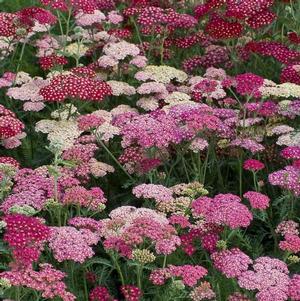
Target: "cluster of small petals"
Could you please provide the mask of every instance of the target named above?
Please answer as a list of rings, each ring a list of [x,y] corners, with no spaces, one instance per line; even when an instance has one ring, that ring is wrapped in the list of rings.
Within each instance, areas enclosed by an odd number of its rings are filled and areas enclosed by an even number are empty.
[[[288,233],[284,235],[284,240],[279,243],[279,248],[286,251],[293,253],[297,253],[300,252],[300,236],[298,235],[292,234],[288,234]]]
[[[104,14],[100,11],[99,10],[95,10],[91,13],[85,13],[81,10],[77,12],[75,16],[76,24],[80,26],[91,26],[97,23],[102,23],[106,18]]]
[[[7,225],[6,230],[4,237],[4,241],[6,241],[13,250],[13,253],[16,260],[24,264],[29,264],[34,261],[37,261],[38,259],[44,243],[49,239],[50,235],[50,231],[48,227],[41,222],[38,218],[17,214],[13,214],[11,215],[7,215],[4,219]]]
[[[157,202],[165,202],[172,201],[173,199],[173,194],[172,190],[162,185],[150,184],[141,184],[133,188],[133,194],[138,198],[153,199]]]
[[[49,240],[49,247],[53,252],[55,259],[61,262],[67,260],[72,260],[76,262],[83,263],[86,259],[90,258],[95,254],[91,246],[97,244],[99,240],[99,236],[88,229],[82,229],[78,230],[73,227],[66,226],[62,227],[51,227],[51,234]]]
[[[137,301],[141,300],[142,295],[142,291],[137,287],[132,285],[125,285],[121,286],[121,291],[126,301]]]
[[[300,171],[297,167],[291,166],[286,166],[285,168],[278,171],[272,172],[274,173],[269,174],[268,178],[270,183],[275,186],[279,186],[283,188],[284,189],[289,190],[295,194],[296,196],[300,195]]]
[[[240,23],[236,22],[231,22],[226,20],[220,16],[216,14],[210,18],[210,19],[205,29],[208,35],[215,39],[226,39],[235,38],[239,37],[242,33],[243,29],[243,27]]]
[[[238,138],[231,141],[230,145],[234,146],[238,146],[250,151],[253,154],[263,151],[265,148],[264,146],[253,139],[249,138],[241,138],[243,139]]]
[[[300,276],[299,274],[295,274],[291,279],[289,285],[289,297],[290,297],[292,301],[299,301],[300,299]]]
[[[226,250],[218,252],[213,253],[211,256],[214,266],[220,271],[228,278],[235,278],[240,276],[243,272],[247,271],[249,266],[252,262],[252,260],[244,253],[239,249],[237,248],[233,248],[235,249]]]
[[[88,131],[98,127],[102,124],[104,123],[104,119],[94,114],[86,114],[88,115],[83,115],[79,116],[77,120],[79,129],[83,131]]]
[[[137,143],[144,148],[148,148],[154,146],[161,147],[165,147],[172,143],[179,143],[182,139],[181,131],[176,124],[174,119],[162,112],[158,116],[147,114],[138,116],[133,118],[131,122],[127,124],[121,129],[122,137],[122,146],[125,147],[132,145],[133,143]]]
[[[207,222],[219,225],[226,225],[233,229],[240,227],[248,227],[251,222],[253,218],[252,214],[246,206],[240,203],[240,197],[230,194],[219,194],[213,198],[203,197],[199,198],[192,203],[193,214],[196,216],[204,216]]]
[[[106,44],[104,48],[103,47],[103,52],[109,57],[117,61],[122,60],[129,56],[131,57],[135,57],[139,55],[140,54],[140,50],[136,45],[129,43],[125,41],[120,41],[122,42],[110,43]]]
[[[25,126],[24,125],[15,115],[14,113],[7,109],[2,105],[0,105],[0,139],[7,139],[18,135],[21,134]]]
[[[89,300],[92,301],[113,301],[113,297],[110,294],[107,288],[102,286],[98,286],[94,288],[93,288],[89,295]]]
[[[268,196],[259,192],[252,191],[248,191],[242,196],[245,198],[249,201],[252,208],[257,209],[264,210],[269,207],[270,199]]]
[[[257,75],[250,73],[245,73],[243,74],[238,75],[235,77],[236,85],[236,89],[238,93],[242,95],[246,95],[254,97],[260,97],[261,95],[259,88],[264,84],[264,79],[261,77]]]
[[[18,18],[21,23],[27,25],[32,26],[34,21],[37,21],[39,24],[44,25],[52,25],[56,23],[57,19],[51,12],[45,9],[38,7],[26,7],[28,8],[24,8],[17,13]]]
[[[123,94],[129,96],[134,95],[136,92],[135,88],[125,82],[111,80],[106,83],[111,87],[112,91],[112,95],[117,96],[119,96]]]
[[[33,270],[31,266],[30,266],[25,269],[17,270],[13,270],[0,273],[0,277],[2,277],[9,280],[12,285],[17,286],[22,286],[36,290],[42,293],[42,297],[48,299],[52,299],[56,297],[60,297],[64,301],[75,301],[76,297],[71,293],[65,290],[67,289],[66,285],[63,281],[63,278],[67,275],[59,270],[54,269],[52,265],[44,263],[39,265],[39,271]]]
[[[169,218],[170,223],[173,225],[180,225],[181,228],[187,228],[191,226],[191,224],[188,219],[188,218],[182,215],[174,214]]]
[[[196,285],[199,279],[203,278],[207,273],[207,270],[203,267],[198,265],[192,266],[194,265],[187,265],[177,266],[171,265],[167,267],[167,271],[170,276],[173,277],[177,277],[181,278],[184,284],[188,286],[192,287]]]
[[[295,146],[293,147],[288,147],[282,150],[281,152],[281,156],[285,158],[286,159],[300,159],[300,147]]]
[[[298,51],[292,50],[283,44],[279,42],[269,41],[252,41],[248,43],[245,46],[248,51],[260,54],[264,56],[271,56],[273,57],[280,62],[288,65],[298,59],[300,55]]]
[[[180,265],[182,266],[169,265],[168,267],[161,269],[157,269],[152,271],[150,276],[150,280],[153,284],[157,285],[161,285],[165,283],[168,279],[173,277],[180,278],[183,282],[186,285],[192,287],[196,285],[198,281],[199,280],[203,278],[207,274],[207,270],[203,267],[199,265]]]
[[[216,67],[229,61],[229,53],[227,49],[223,47],[218,46],[208,50],[207,51],[204,55],[200,56],[194,56],[185,60],[183,63],[183,69],[188,72],[192,72],[194,70],[199,67],[205,68],[212,67]]]
[[[13,83],[16,77],[16,74],[11,72],[5,72],[0,79],[0,88],[6,87],[10,87]]]
[[[65,57],[61,56],[53,55],[49,55],[51,56],[44,56],[39,58],[39,63],[42,69],[44,70],[48,70],[59,65],[65,65],[69,62],[68,61]]]
[[[193,289],[189,295],[191,299],[191,300],[195,301],[208,300],[214,299],[216,296],[216,295],[212,289],[210,283],[206,281],[204,281],[198,286]]]
[[[12,13],[2,12],[0,14],[0,36],[8,37],[13,36],[16,34],[17,27],[14,21],[17,19],[17,15]]]
[[[0,164],[10,165],[14,166],[17,170],[20,166],[20,163],[15,159],[11,157],[7,157],[3,156],[1,157],[0,158]]]
[[[71,226],[79,228],[88,229],[92,231],[93,232],[98,232],[101,230],[102,226],[102,225],[101,221],[98,221],[94,219],[86,217],[81,217],[77,216],[68,220],[68,224]]]
[[[144,68],[144,70],[137,73],[136,73],[135,77],[139,80],[145,81],[148,80],[152,80],[159,83],[167,84],[171,82],[172,80],[176,80],[178,82],[183,82],[187,79],[187,75],[184,71],[176,69],[177,68],[162,65],[162,66],[149,65]]]
[[[275,232],[284,236],[287,234],[294,235],[298,235],[299,233],[299,224],[291,220],[286,220],[288,221],[282,221],[277,227],[275,231]]]
[[[84,100],[89,101],[101,101],[107,96],[112,94],[112,90],[110,86],[106,83],[102,81],[91,78],[86,76],[81,76],[73,73],[68,75],[58,75],[51,79],[50,84],[44,87],[40,91],[40,95],[42,95],[45,101],[54,102],[60,102],[65,100],[68,98],[72,98]]]
[[[288,299],[289,278],[288,274],[289,272],[287,266],[284,262],[274,258],[266,257],[261,257],[256,259],[253,265],[253,270],[248,270],[241,274],[238,278],[238,282],[241,287],[250,290],[259,290],[255,297],[259,301],[272,300],[279,301],[283,301]]]
[[[282,69],[280,76],[280,82],[283,83],[294,83],[298,85],[300,84],[300,80],[299,69],[300,69],[299,64],[289,65]]]
[[[103,207],[102,206],[106,201],[103,191],[98,187],[94,187],[89,190],[81,186],[76,186],[66,189],[65,193],[63,197],[62,202],[64,204],[72,204],[79,205],[83,207],[89,208],[92,210],[99,210]]]

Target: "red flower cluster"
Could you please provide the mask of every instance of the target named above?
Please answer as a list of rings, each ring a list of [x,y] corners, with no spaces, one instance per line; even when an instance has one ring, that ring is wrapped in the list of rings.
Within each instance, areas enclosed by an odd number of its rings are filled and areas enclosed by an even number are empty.
[[[243,30],[243,26],[240,23],[236,22],[230,22],[218,15],[213,15],[210,19],[205,29],[209,36],[210,35],[212,38],[217,39],[226,39],[235,38],[241,36]]]
[[[97,286],[90,292],[89,296],[89,300],[92,301],[112,301],[113,299],[110,294],[107,288],[102,286]]]
[[[97,7],[96,1],[92,0],[72,0],[68,1],[64,0],[41,0],[41,4],[49,6],[54,9],[60,9],[58,10],[66,11],[72,7],[76,10],[81,10],[85,13],[92,13]]]
[[[49,237],[50,233],[49,228],[40,221],[40,219],[34,217],[30,217],[18,214],[12,215],[7,215],[4,220],[7,224],[6,233],[5,231],[4,239],[9,245],[13,250],[13,254],[16,260],[21,263],[26,264],[30,264],[34,261],[38,260],[43,244]]]
[[[57,19],[51,12],[42,8],[38,7],[30,7],[22,9],[18,12],[17,13],[18,18],[22,24],[28,25],[29,26],[33,26],[35,21],[43,25],[52,25],[56,23]]]
[[[14,21],[17,17],[16,14],[8,13],[4,12],[0,12],[0,36],[8,37],[10,36],[14,36],[16,33],[17,26],[15,25]]]
[[[121,291],[124,296],[126,301],[139,301],[142,295],[142,293],[139,288],[132,285],[125,285],[121,287]]]
[[[95,72],[90,69],[86,68],[74,68],[70,70],[73,73],[66,75],[59,75],[53,78],[48,86],[45,87],[40,90],[40,93],[43,97],[45,101],[54,102],[61,102],[69,98],[73,99],[91,101],[101,101],[107,96],[112,94],[112,90],[110,86],[106,83],[95,78]]]
[[[228,1],[222,0],[207,0],[206,2],[195,7],[194,12],[196,17],[200,18],[210,13],[211,17],[206,28],[208,34],[217,39],[226,39],[240,36],[243,30],[245,25],[247,25],[252,28],[256,29],[269,24],[276,18],[275,14],[269,10],[274,1],[272,0],[247,0],[243,1],[229,0]],[[233,18],[237,20],[233,22],[229,20]],[[218,13],[219,9],[221,10],[221,14]]]
[[[58,65],[63,65],[68,64],[68,60],[65,57],[61,56],[53,55],[49,55],[51,56],[40,57],[39,59],[39,63],[42,69],[44,70],[48,70]]]
[[[18,161],[11,157],[0,157],[0,164],[6,164],[11,165],[17,168],[19,168],[20,165]]]
[[[4,107],[4,106],[0,104],[0,139],[5,139],[16,136],[16,135],[21,134],[25,126],[24,125],[21,121],[17,119],[15,114],[9,110]]]

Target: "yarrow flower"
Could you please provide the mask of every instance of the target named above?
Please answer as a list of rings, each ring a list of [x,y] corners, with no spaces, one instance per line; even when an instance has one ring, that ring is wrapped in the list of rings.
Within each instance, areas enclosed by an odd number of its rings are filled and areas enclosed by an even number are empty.
[[[67,260],[72,260],[76,262],[83,263],[87,258],[91,258],[94,254],[91,246],[97,244],[100,238],[97,234],[87,229],[82,229],[78,230],[73,227],[64,226],[66,227],[51,227],[51,235],[49,241],[49,248],[53,251],[55,259],[61,262]]]
[[[242,196],[247,199],[248,199],[250,203],[252,208],[257,209],[264,210],[269,207],[270,200],[268,196],[258,192],[252,191],[248,191]]]
[[[93,288],[89,295],[89,300],[92,301],[113,301],[113,297],[110,294],[107,288],[102,286],[98,286],[94,288]]]
[[[252,262],[252,261],[249,256],[248,256],[239,249],[238,248],[234,248],[234,249],[217,252],[213,253],[211,256],[212,259],[215,267],[220,271],[228,278],[235,278],[240,276],[243,272],[247,271],[249,266]]]
[[[272,173],[268,175],[269,182],[273,185],[279,186],[284,189],[289,190],[297,196],[300,195],[300,171],[297,167],[293,166],[287,166],[283,169]]]
[[[206,281],[204,281],[198,286],[193,289],[189,295],[190,297],[193,301],[210,300],[215,298],[216,296],[216,295],[212,289],[210,283]]]
[[[39,265],[39,270],[37,271],[33,270],[31,266],[25,269],[19,270],[13,270],[0,273],[0,277],[2,277],[9,280],[10,284],[14,286],[23,286],[38,291],[42,293],[42,297],[48,299],[52,299],[56,297],[60,297],[64,301],[75,301],[76,297],[71,293],[67,291],[67,287],[63,280],[66,274],[60,271],[55,269],[52,265],[44,263]]]
[[[300,299],[300,276],[299,274],[295,274],[290,281],[289,286],[289,297],[294,301],[299,301]]]
[[[142,184],[135,187],[132,192],[136,197],[141,198],[153,199],[157,202],[166,202],[174,200],[172,194],[173,196],[172,190],[162,185],[148,184]]]
[[[259,171],[260,170],[264,169],[265,166],[261,161],[253,159],[249,159],[247,160],[243,163],[243,167],[245,170],[249,170],[255,172]]]
[[[257,290],[256,297],[258,301],[270,300],[279,301],[283,301],[288,299],[289,279],[288,273],[289,273],[287,266],[284,262],[277,259],[272,258],[268,257],[260,257],[254,261],[253,270],[249,270],[244,272],[239,276],[238,280],[239,286],[248,290]]]
[[[168,267],[161,269],[154,270],[151,272],[150,279],[153,283],[157,285],[161,285],[165,283],[168,279],[173,277],[180,278],[181,278],[184,284],[190,287],[192,287],[196,285],[198,281],[199,280],[203,278],[207,273],[206,269],[199,265],[184,265],[180,266],[170,265]]]
[[[6,224],[6,231],[4,235],[4,239],[12,249],[14,257],[16,261],[22,264],[29,265],[33,262],[38,260],[44,244],[50,237],[50,231],[48,227],[42,223],[40,219],[19,214],[10,214],[5,217],[4,220]]]
[[[220,225],[226,225],[233,229],[240,227],[248,227],[253,217],[250,211],[245,205],[241,204],[241,200],[238,196],[230,194],[219,194],[213,198],[205,197],[201,197],[195,200],[192,204],[193,215],[196,217],[199,216],[204,216],[206,221],[206,222],[215,224]]]
[[[142,296],[142,292],[138,287],[131,285],[124,285],[122,286],[121,287],[121,291],[126,301],[139,301]]]
[[[50,80],[50,84],[42,88],[39,93],[43,97],[44,101],[55,102],[61,102],[69,98],[74,99],[78,99],[88,101],[101,101],[107,96],[112,95],[112,89],[108,84],[104,82],[93,78],[97,75],[90,69],[81,67],[82,68],[74,68],[70,70],[71,73],[67,75],[60,75],[56,76]]]

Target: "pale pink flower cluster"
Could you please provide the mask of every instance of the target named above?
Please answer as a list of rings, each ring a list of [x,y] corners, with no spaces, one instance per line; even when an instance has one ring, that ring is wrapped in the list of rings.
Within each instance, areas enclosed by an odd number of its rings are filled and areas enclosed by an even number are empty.
[[[141,184],[133,188],[132,193],[138,198],[150,199],[154,199],[157,203],[162,202],[168,202],[174,200],[172,190],[162,185],[152,184]]]
[[[215,299],[216,295],[214,291],[213,291],[209,282],[205,281],[198,286],[193,289],[189,296],[194,301],[208,300]]]
[[[49,80],[44,80],[40,78],[33,78],[31,81],[24,84],[19,87],[15,87],[9,88],[7,92],[7,96],[18,100],[25,101],[23,107],[25,111],[38,111],[42,110],[45,106],[43,102],[43,96],[41,96],[39,92],[41,88],[45,87],[49,84]]]
[[[106,18],[104,14],[100,11],[98,10],[94,10],[93,13],[84,13],[81,9],[75,16],[75,20],[77,25],[84,26],[91,26],[96,23],[102,23]]]
[[[125,18],[116,11],[110,11],[108,14],[107,18],[109,22],[115,25],[121,23],[124,19]]]
[[[208,144],[207,140],[204,139],[199,137],[196,137],[191,143],[189,147],[189,149],[190,149],[195,153],[197,153],[204,150],[208,147],[209,144]]]
[[[107,83],[112,89],[112,95],[117,96],[119,96],[123,94],[129,96],[133,95],[136,93],[136,89],[132,86],[125,82],[110,80],[111,81],[107,81]]]
[[[104,55],[99,58],[98,62],[100,67],[106,68],[108,67],[112,67],[118,65],[119,61],[121,61],[127,58],[127,57],[134,58],[140,54],[140,49],[134,44],[129,43],[125,41],[121,41],[117,42],[111,42],[105,45],[103,49]]]

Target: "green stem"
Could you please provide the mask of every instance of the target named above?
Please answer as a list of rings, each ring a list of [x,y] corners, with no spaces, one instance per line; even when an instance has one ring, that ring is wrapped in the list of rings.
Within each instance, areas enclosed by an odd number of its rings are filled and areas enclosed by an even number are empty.
[[[131,176],[124,168],[116,158],[106,146],[102,140],[98,138],[96,134],[97,140],[97,142],[101,143],[100,144],[109,155],[122,171],[126,174],[129,179],[133,181],[134,180]]]
[[[142,275],[143,267],[142,265],[137,265],[137,284],[139,289],[142,290],[141,275]]]
[[[20,68],[21,64],[23,58],[26,45],[26,44],[25,40],[22,46],[21,51],[21,52],[17,65],[16,69],[16,73],[18,73]]]
[[[112,258],[114,262],[115,267],[120,277],[122,285],[124,286],[125,284],[125,282],[123,274],[117,258],[116,259],[114,255],[111,255]]]
[[[167,255],[164,255],[163,267],[161,268],[165,268],[167,263]]]

